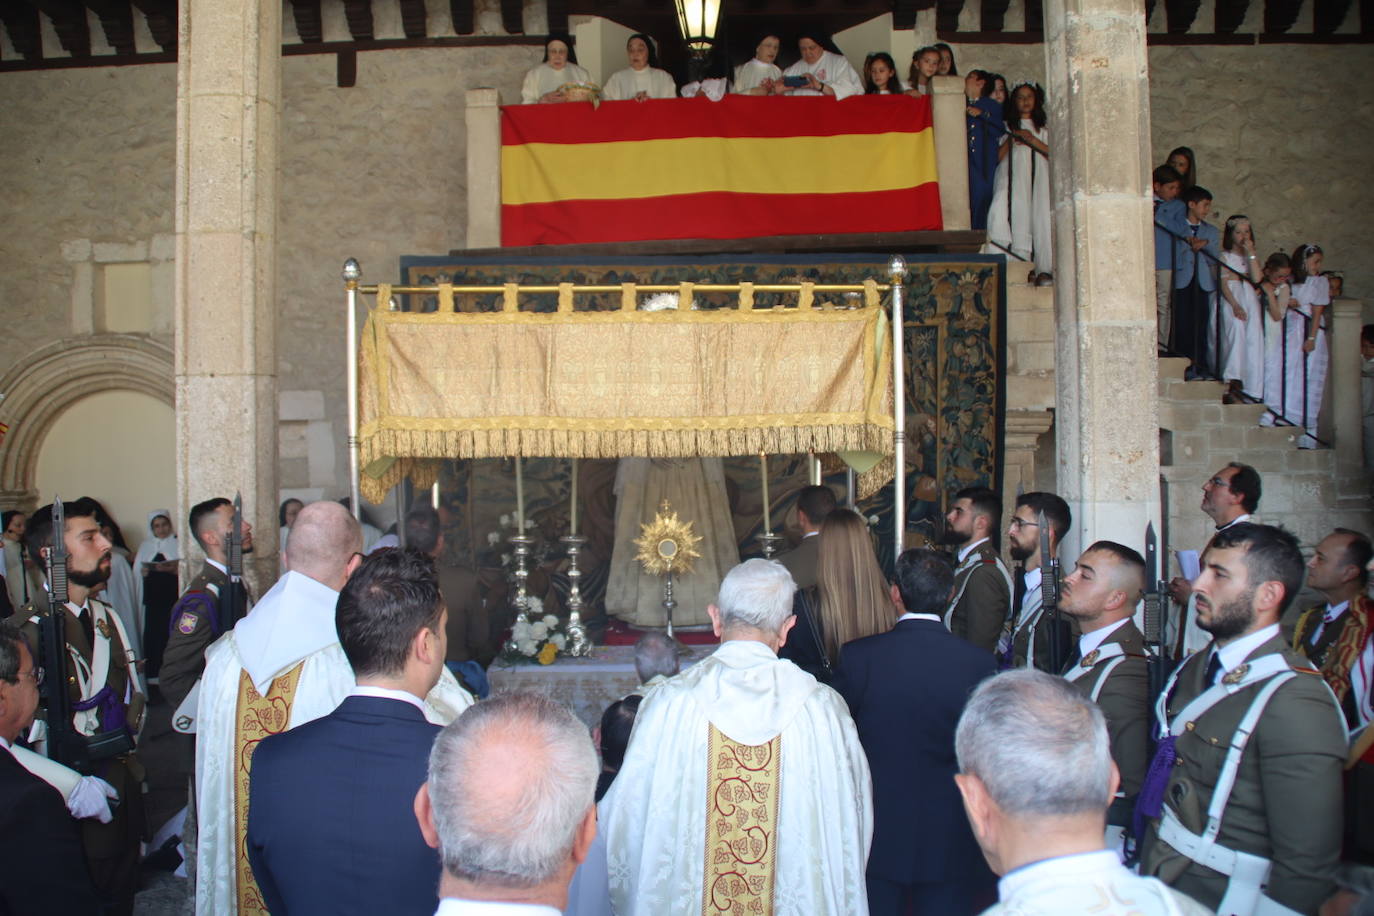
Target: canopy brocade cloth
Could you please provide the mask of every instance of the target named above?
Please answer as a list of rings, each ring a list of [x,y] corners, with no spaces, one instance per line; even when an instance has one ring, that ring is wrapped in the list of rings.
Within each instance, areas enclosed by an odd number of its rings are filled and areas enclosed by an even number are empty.
[[[691,457],[841,451],[892,452],[894,428],[886,317],[875,282],[865,283],[861,308],[814,307],[805,283],[796,308],[753,309],[751,284],[741,284],[739,309],[691,310],[692,283],[679,286],[679,308],[638,312],[635,284],[625,284],[620,311],[573,311],[572,284],[561,284],[557,312],[522,312],[516,307],[516,284],[508,284],[503,311],[453,313],[450,289],[440,288],[441,309],[431,314],[388,310],[391,288],[382,284],[362,335],[359,384],[359,440],[364,496],[376,503],[405,475],[422,487],[433,482],[438,459],[516,456],[577,457]]]

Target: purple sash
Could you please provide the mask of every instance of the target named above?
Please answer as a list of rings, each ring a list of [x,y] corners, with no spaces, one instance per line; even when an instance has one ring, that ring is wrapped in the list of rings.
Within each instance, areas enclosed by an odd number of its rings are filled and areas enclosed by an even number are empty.
[[[98,719],[101,731],[106,732],[127,728],[127,710],[121,698],[107,684],[89,699],[73,703],[72,708],[74,712],[84,712],[94,708],[98,710]]]
[[[1171,773],[1176,761],[1176,737],[1168,734],[1159,744],[1149,766],[1136,802],[1132,826],[1138,843],[1143,840],[1148,820],[1160,817],[1162,813],[1164,797]]]

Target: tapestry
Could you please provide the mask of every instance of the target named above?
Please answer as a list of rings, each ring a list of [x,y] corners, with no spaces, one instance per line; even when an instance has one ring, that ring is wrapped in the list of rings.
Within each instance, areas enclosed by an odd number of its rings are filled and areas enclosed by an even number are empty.
[[[804,97],[783,99],[730,95],[718,102],[699,98],[508,106],[501,108],[502,245],[517,246],[692,238],[743,238],[779,235],[937,230],[942,228],[929,97],[867,95],[843,99]]]
[[[934,540],[941,532],[949,495],[967,485],[1001,486],[1005,356],[1005,289],[1001,258],[981,255],[908,255],[905,309],[908,531]],[[887,254],[807,256],[604,258],[557,263],[525,258],[408,257],[402,260],[401,284],[424,286],[446,283],[501,286],[507,282],[600,284],[750,281],[762,285],[772,282],[861,283],[868,278],[886,282]],[[427,486],[438,475],[447,548],[453,560],[479,570],[491,607],[503,600],[513,560],[507,539],[514,534],[515,481],[512,459],[444,460],[416,485]],[[568,532],[572,461],[568,459],[533,458],[523,461],[526,514],[533,523],[535,565],[529,588],[556,611],[567,588],[565,548],[557,540]],[[578,461],[579,533],[588,539],[580,554],[581,592],[594,609],[603,599],[613,541],[615,458]],[[761,555],[756,538],[764,531],[759,455],[725,457],[728,496],[742,558]],[[808,483],[806,454],[768,455],[770,513],[773,529],[794,545],[800,538],[795,511],[796,493]],[[891,570],[892,485],[859,502],[858,510],[871,520],[882,565]],[[502,293],[457,295],[454,308],[463,311],[498,311],[504,306]],[[824,481],[843,494],[846,467],[836,454],[822,455]],[[578,308],[619,310],[620,292],[578,298]],[[522,295],[522,308],[555,311],[557,293]],[[437,296],[398,296],[403,308],[429,312],[439,308]],[[735,294],[695,293],[695,301],[705,309],[733,306]],[[756,308],[785,303],[788,293],[756,293]],[[843,305],[846,295],[816,292],[818,302]]]

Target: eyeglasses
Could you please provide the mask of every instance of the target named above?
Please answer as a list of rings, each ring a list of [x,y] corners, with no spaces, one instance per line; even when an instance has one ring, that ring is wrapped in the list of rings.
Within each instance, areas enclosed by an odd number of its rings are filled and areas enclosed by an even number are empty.
[[[1010,522],[1009,527],[1012,530],[1018,530],[1027,527],[1038,527],[1038,522],[1024,520],[1019,518],[1013,517]]]
[[[23,678],[31,678],[36,687],[41,687],[44,681],[44,668],[36,666],[26,672],[19,672],[18,677]]]
[[[1206,484],[1213,487],[1226,488],[1230,488],[1229,481],[1218,477],[1212,477]]]

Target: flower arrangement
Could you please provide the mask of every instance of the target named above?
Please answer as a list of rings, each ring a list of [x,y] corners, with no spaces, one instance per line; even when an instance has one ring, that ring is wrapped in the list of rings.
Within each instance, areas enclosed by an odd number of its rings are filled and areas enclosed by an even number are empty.
[[[561,627],[559,618],[551,614],[546,614],[541,617],[532,616],[542,610],[542,601],[532,596],[527,596],[525,600],[531,620],[521,616],[516,619],[502,655],[507,662],[527,662],[536,661],[542,665],[550,665],[567,646],[567,634]]]

